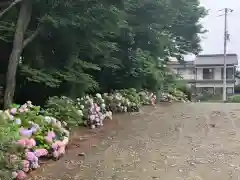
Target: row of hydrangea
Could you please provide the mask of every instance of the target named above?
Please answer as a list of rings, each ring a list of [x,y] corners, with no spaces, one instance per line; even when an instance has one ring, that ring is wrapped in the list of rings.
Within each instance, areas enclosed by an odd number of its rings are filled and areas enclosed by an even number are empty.
[[[28,172],[32,170],[37,169],[40,165],[39,159],[42,157],[46,157],[58,159],[65,154],[66,148],[69,142],[71,127],[84,125],[93,129],[103,126],[105,119],[112,119],[112,113],[129,112],[138,111],[141,104],[155,104],[156,97],[152,93],[144,92],[138,93],[133,89],[114,92],[111,94],[96,94],[94,97],[89,95],[75,100],[65,97],[51,97],[46,104],[46,108],[42,109],[38,106],[34,106],[30,101],[22,105],[14,105],[9,109],[0,113],[0,130],[2,130],[2,135],[0,132],[0,144],[2,148],[0,151],[0,159],[2,166],[0,172],[0,179],[13,179],[22,180],[26,178]],[[9,176],[9,169],[13,170]]]

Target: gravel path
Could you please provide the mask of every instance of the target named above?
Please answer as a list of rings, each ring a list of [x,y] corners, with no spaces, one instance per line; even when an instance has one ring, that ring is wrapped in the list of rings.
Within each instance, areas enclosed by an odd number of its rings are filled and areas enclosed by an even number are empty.
[[[36,176],[31,179],[44,180],[124,180],[213,180],[240,180],[240,104],[192,103],[187,104],[175,103],[177,104],[166,105],[155,108],[144,108],[138,115],[122,115],[123,119],[119,123],[119,127],[124,127],[114,131],[88,152],[84,158],[77,155],[77,151],[71,152],[57,163],[46,166],[40,176]]]

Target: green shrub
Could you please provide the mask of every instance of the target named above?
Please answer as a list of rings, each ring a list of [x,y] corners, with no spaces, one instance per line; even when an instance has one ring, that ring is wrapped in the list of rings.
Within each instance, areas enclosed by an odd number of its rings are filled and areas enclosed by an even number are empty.
[[[206,92],[199,94],[196,96],[196,100],[199,101],[217,101],[222,99],[222,95],[218,94],[214,94]]]
[[[191,99],[192,95],[192,91],[191,88],[189,88],[186,84],[182,83],[180,83],[176,85],[176,89],[182,92],[186,95],[188,100],[191,101],[192,97]]]
[[[168,93],[172,96],[170,98],[170,96],[168,97],[172,100],[181,101],[187,101],[188,99],[186,94],[180,90],[175,88],[173,89]]]
[[[132,88],[128,89],[124,89],[119,91],[120,94],[125,98],[127,98],[130,102],[134,103],[138,106],[140,106],[141,102],[140,94],[138,93],[136,89]]]
[[[240,95],[234,95],[228,98],[228,102],[239,103],[240,103]]]
[[[66,97],[59,97],[55,96],[48,99],[46,106],[47,110],[46,109],[46,114],[50,116],[56,117],[59,121],[63,122],[63,121],[67,123],[70,126],[76,126],[83,125],[85,124],[83,118],[83,110],[80,109],[81,103],[79,102],[75,102],[71,99]]]
[[[0,179],[3,180],[11,180],[12,178],[12,171],[19,169],[20,165],[20,160],[15,162],[14,164],[9,162],[9,156],[12,154],[16,155],[19,157],[22,155],[23,149],[20,148],[20,147],[13,143],[20,139],[19,133],[17,125],[7,122],[10,120],[6,118],[5,118],[3,114],[3,113],[0,112]]]

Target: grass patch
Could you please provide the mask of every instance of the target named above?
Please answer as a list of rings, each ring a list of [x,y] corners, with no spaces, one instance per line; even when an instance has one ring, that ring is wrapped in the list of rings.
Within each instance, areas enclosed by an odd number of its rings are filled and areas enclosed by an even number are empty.
[[[238,95],[234,95],[228,98],[228,102],[236,103],[240,103],[240,94],[236,94]]]

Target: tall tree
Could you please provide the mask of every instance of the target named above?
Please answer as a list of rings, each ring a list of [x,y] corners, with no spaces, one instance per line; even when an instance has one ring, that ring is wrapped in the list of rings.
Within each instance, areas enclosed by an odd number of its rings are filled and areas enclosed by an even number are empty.
[[[162,83],[167,75],[167,69],[164,65],[169,56],[177,57],[180,59],[183,54],[190,52],[197,54],[201,50],[199,42],[198,34],[204,32],[198,20],[205,15],[205,10],[199,6],[198,0],[181,0],[177,1],[157,0],[130,0],[113,2],[108,0],[77,0],[73,1],[69,0],[46,1],[36,0],[19,0],[15,5],[2,11],[3,17],[15,10],[19,10],[18,17],[18,23],[14,26],[15,30],[12,53],[9,59],[9,65],[6,84],[5,97],[5,108],[12,102],[14,93],[16,73],[18,74],[19,80],[19,84],[24,84],[23,92],[33,92],[40,88],[50,87],[43,94],[39,93],[39,99],[43,99],[48,96],[51,90],[56,94],[62,94],[74,97],[79,96],[84,93],[98,90],[105,91],[111,89],[130,88],[128,87],[156,89],[156,84]],[[17,72],[20,56],[22,56],[21,63]],[[25,12],[23,7],[28,7],[30,11]],[[32,46],[26,46],[30,41]],[[23,20],[23,15],[27,17]],[[11,37],[11,32],[7,38]]]

